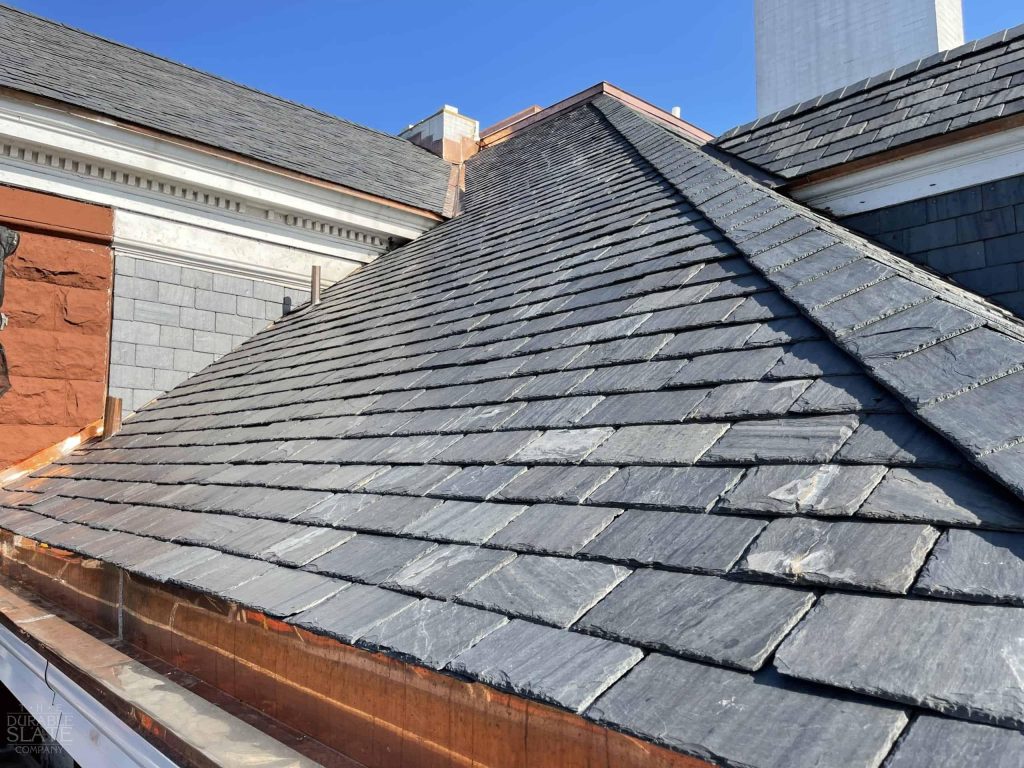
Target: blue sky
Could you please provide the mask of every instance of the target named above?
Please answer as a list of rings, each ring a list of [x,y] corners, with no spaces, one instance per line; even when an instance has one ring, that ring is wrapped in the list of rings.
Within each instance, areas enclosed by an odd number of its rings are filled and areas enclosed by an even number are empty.
[[[173,0],[7,0],[22,8],[391,133],[449,103],[487,125],[534,103],[546,106],[604,79],[666,108],[679,104],[683,117],[715,134],[754,117],[752,0],[719,0],[715,2],[632,0],[577,2],[519,0],[509,3],[470,3],[392,0],[324,0],[191,2]],[[969,40],[1024,22],[1024,7],[1016,0],[964,0],[966,36]]]

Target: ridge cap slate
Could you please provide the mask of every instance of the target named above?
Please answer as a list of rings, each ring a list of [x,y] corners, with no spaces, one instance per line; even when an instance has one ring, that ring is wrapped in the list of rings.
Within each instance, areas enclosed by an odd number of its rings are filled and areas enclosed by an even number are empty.
[[[837,239],[834,245],[852,248],[858,256],[879,264],[884,275],[874,282],[901,280],[932,295],[922,301],[939,300],[975,316],[978,325],[1024,343],[1024,323],[972,293],[948,283],[773,190],[758,183],[705,152],[677,143],[668,145],[663,138],[671,135],[627,106],[600,97],[592,103],[633,147],[746,258],[749,263],[833,342],[862,365],[870,378],[897,397],[911,414],[954,445],[970,462],[1020,498],[1024,500],[1024,454],[1011,459],[1008,466],[988,458],[1024,445],[1024,434],[989,450],[980,449],[972,438],[974,414],[965,413],[965,421],[939,424],[927,409],[934,401],[921,405],[877,370],[883,366],[872,363],[850,340],[856,336],[858,327],[843,335],[824,321],[823,308],[872,286],[859,284],[847,294],[832,295],[826,304],[816,305],[801,300],[795,288],[814,282],[820,287],[836,280],[846,264],[793,285],[780,277],[779,271],[824,249],[797,256],[777,267],[758,257],[810,233],[819,232]],[[723,217],[710,210],[707,202],[741,185],[757,190],[767,199],[777,202],[777,207],[748,221],[735,221],[735,213]],[[985,385],[1021,373],[1019,368],[1006,370],[994,379],[979,374],[973,387],[945,396],[941,402],[956,409],[960,397]],[[759,238],[794,221],[806,228],[765,241],[759,251],[750,245]],[[713,177],[701,187],[681,180],[680,175],[691,174],[703,161]],[[867,319],[865,326],[880,322],[914,306],[892,303],[880,313]],[[981,412],[998,423],[1000,416],[996,411],[1000,402],[980,403]],[[941,343],[966,331],[962,330],[906,352],[904,356]],[[751,235],[742,231],[762,217],[770,223],[762,230]],[[695,163],[680,163],[679,152],[693,152]],[[783,208],[790,215],[779,222],[772,214]],[[736,181],[732,188],[722,188],[730,181]]]
[[[908,77],[917,73],[1024,37],[1024,24],[1002,30],[984,37],[972,40],[954,48],[936,52],[896,67],[882,71],[815,97],[799,101],[771,113],[733,127],[712,140],[712,144],[719,144],[725,140],[734,139],[780,120],[792,117],[855,95],[863,94],[881,85]]]

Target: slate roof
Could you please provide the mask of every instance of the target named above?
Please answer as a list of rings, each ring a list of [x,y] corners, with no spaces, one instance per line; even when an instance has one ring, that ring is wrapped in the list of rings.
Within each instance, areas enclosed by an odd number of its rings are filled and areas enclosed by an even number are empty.
[[[888,150],[1024,111],[1024,25],[930,56],[790,107],[727,131],[715,140],[718,146],[785,179],[792,179]]]
[[[619,102],[603,95],[483,151],[467,164],[465,212],[326,290],[322,305],[291,314],[135,415],[120,434],[21,480],[0,495],[0,528],[110,562],[150,578],[211,592],[308,629],[534,698],[719,765],[800,768],[925,765],[939,748],[965,768],[1024,760],[1024,465],[1024,347],[1020,324],[780,196]]]
[[[381,197],[434,212],[442,212],[449,179],[449,165],[435,155],[407,141],[235,83],[7,6],[0,5],[0,86],[56,100],[134,124],[195,141]]]

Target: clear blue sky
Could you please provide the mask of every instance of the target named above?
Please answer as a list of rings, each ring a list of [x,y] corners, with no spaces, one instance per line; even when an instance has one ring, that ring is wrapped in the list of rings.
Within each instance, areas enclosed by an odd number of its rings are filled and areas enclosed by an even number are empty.
[[[470,2],[419,0],[285,0],[220,0],[6,0],[27,10],[388,132],[396,132],[448,102],[487,125],[534,103],[546,106],[604,79],[664,107],[681,106],[683,117],[715,134],[754,117],[752,0],[633,0]],[[1024,22],[1024,5],[1018,0],[964,0],[966,36],[969,40]]]

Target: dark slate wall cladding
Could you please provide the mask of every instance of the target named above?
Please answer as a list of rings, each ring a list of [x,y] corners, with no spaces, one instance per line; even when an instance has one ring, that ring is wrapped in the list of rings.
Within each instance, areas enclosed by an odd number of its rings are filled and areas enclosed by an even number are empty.
[[[845,225],[904,255],[915,263],[926,266],[1019,315],[1024,315],[1024,175],[974,186],[846,217],[840,220]]]

